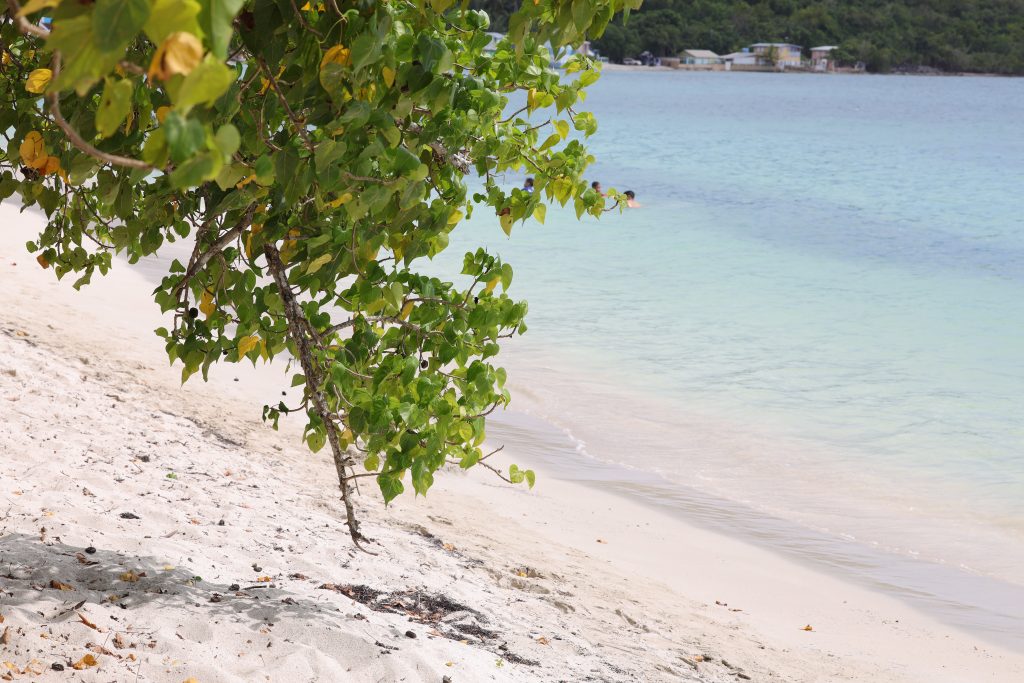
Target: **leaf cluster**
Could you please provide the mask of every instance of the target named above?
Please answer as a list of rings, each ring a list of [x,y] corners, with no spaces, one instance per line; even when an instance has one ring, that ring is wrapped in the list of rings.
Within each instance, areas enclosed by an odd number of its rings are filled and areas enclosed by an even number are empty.
[[[181,364],[183,381],[219,362],[265,361],[283,355],[295,369],[293,384],[305,388],[299,405],[267,404],[266,420],[297,412],[306,420],[305,441],[314,452],[330,444],[344,494],[355,477],[373,476],[389,501],[407,487],[424,494],[445,462],[470,467],[484,459],[485,416],[509,402],[505,371],[494,364],[502,339],[524,332],[527,306],[508,297],[513,268],[482,250],[465,255],[466,286],[420,274],[416,264],[446,249],[450,232],[475,210],[487,210],[506,233],[524,219],[544,219],[548,202],[599,216],[606,203],[582,178],[591,158],[584,143],[598,125],[591,114],[578,110],[598,65],[579,57],[564,74],[551,69],[549,47],[577,43],[606,26],[622,1],[528,0],[513,14],[514,34],[489,51],[488,15],[447,0],[295,2],[291,0],[34,0],[21,7],[12,1],[0,29],[4,66],[0,80],[0,199],[17,198],[47,215],[47,227],[27,247],[60,278],[73,273],[77,288],[110,269],[117,254],[132,263],[182,239],[191,245],[189,259],[175,260],[153,295],[169,323],[158,331],[171,361]],[[501,181],[507,171],[533,174],[536,193],[506,189]],[[513,468],[508,479],[533,483],[533,473]]]

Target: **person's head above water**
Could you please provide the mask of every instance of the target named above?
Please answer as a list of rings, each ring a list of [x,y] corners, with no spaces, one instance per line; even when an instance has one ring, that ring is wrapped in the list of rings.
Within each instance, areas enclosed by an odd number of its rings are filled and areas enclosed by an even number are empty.
[[[529,188],[533,188],[534,186],[534,178],[532,177],[527,177],[524,182],[524,189]]]
[[[627,198],[631,200],[635,199],[635,195],[634,191],[630,190],[628,190],[624,192],[624,194]]]
[[[593,181],[591,184],[591,188],[596,191],[599,192],[601,191],[601,183],[598,181]]]

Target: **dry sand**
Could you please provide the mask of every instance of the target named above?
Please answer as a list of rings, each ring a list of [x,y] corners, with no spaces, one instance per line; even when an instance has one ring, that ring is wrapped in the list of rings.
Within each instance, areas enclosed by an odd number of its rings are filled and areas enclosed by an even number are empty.
[[[597,490],[540,476],[536,490],[512,489],[483,473],[445,473],[426,499],[406,496],[386,510],[371,486],[364,486],[358,507],[377,556],[356,552],[347,539],[330,463],[299,445],[294,422],[275,433],[259,421],[260,406],[284,385],[282,367],[217,369],[207,384],[194,380],[183,388],[151,330],[161,323],[147,282],[125,265],[79,294],[44,270],[21,247],[42,221],[4,204],[0,213],[0,676],[12,679],[107,681],[422,681],[464,683],[480,681],[1024,681],[1022,658],[937,623],[898,602],[799,566],[765,550],[699,529]],[[97,665],[72,670],[88,654]]]

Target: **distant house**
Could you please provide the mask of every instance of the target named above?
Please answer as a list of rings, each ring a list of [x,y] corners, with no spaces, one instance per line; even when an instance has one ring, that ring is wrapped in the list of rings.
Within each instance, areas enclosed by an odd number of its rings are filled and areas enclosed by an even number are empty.
[[[785,67],[790,66],[800,67],[802,60],[802,46],[784,43],[757,43],[749,47],[749,51],[755,54],[758,59],[757,64],[761,66]]]
[[[835,71],[835,61],[832,55],[833,51],[837,49],[837,46],[820,46],[811,48],[811,65],[813,70],[821,72],[831,71]]]
[[[725,64],[727,69],[734,67],[753,67],[758,65],[758,57],[754,53],[744,50],[745,51],[736,52],[724,55],[721,58]]]
[[[723,63],[723,58],[714,52],[709,50],[695,49],[684,50],[681,56],[683,64],[690,65],[714,65]]]

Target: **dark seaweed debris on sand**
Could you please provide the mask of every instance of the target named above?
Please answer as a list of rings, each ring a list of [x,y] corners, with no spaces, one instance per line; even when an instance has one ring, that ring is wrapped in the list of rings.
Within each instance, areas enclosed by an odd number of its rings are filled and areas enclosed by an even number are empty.
[[[486,645],[499,638],[499,633],[484,626],[488,623],[487,617],[479,611],[451,599],[444,595],[417,590],[381,591],[364,585],[324,583],[318,589],[337,591],[375,611],[406,615],[410,621],[431,626],[437,634],[452,640],[474,640]],[[520,656],[510,651],[505,643],[499,643],[496,648],[502,657],[512,663],[536,666],[538,662]]]

